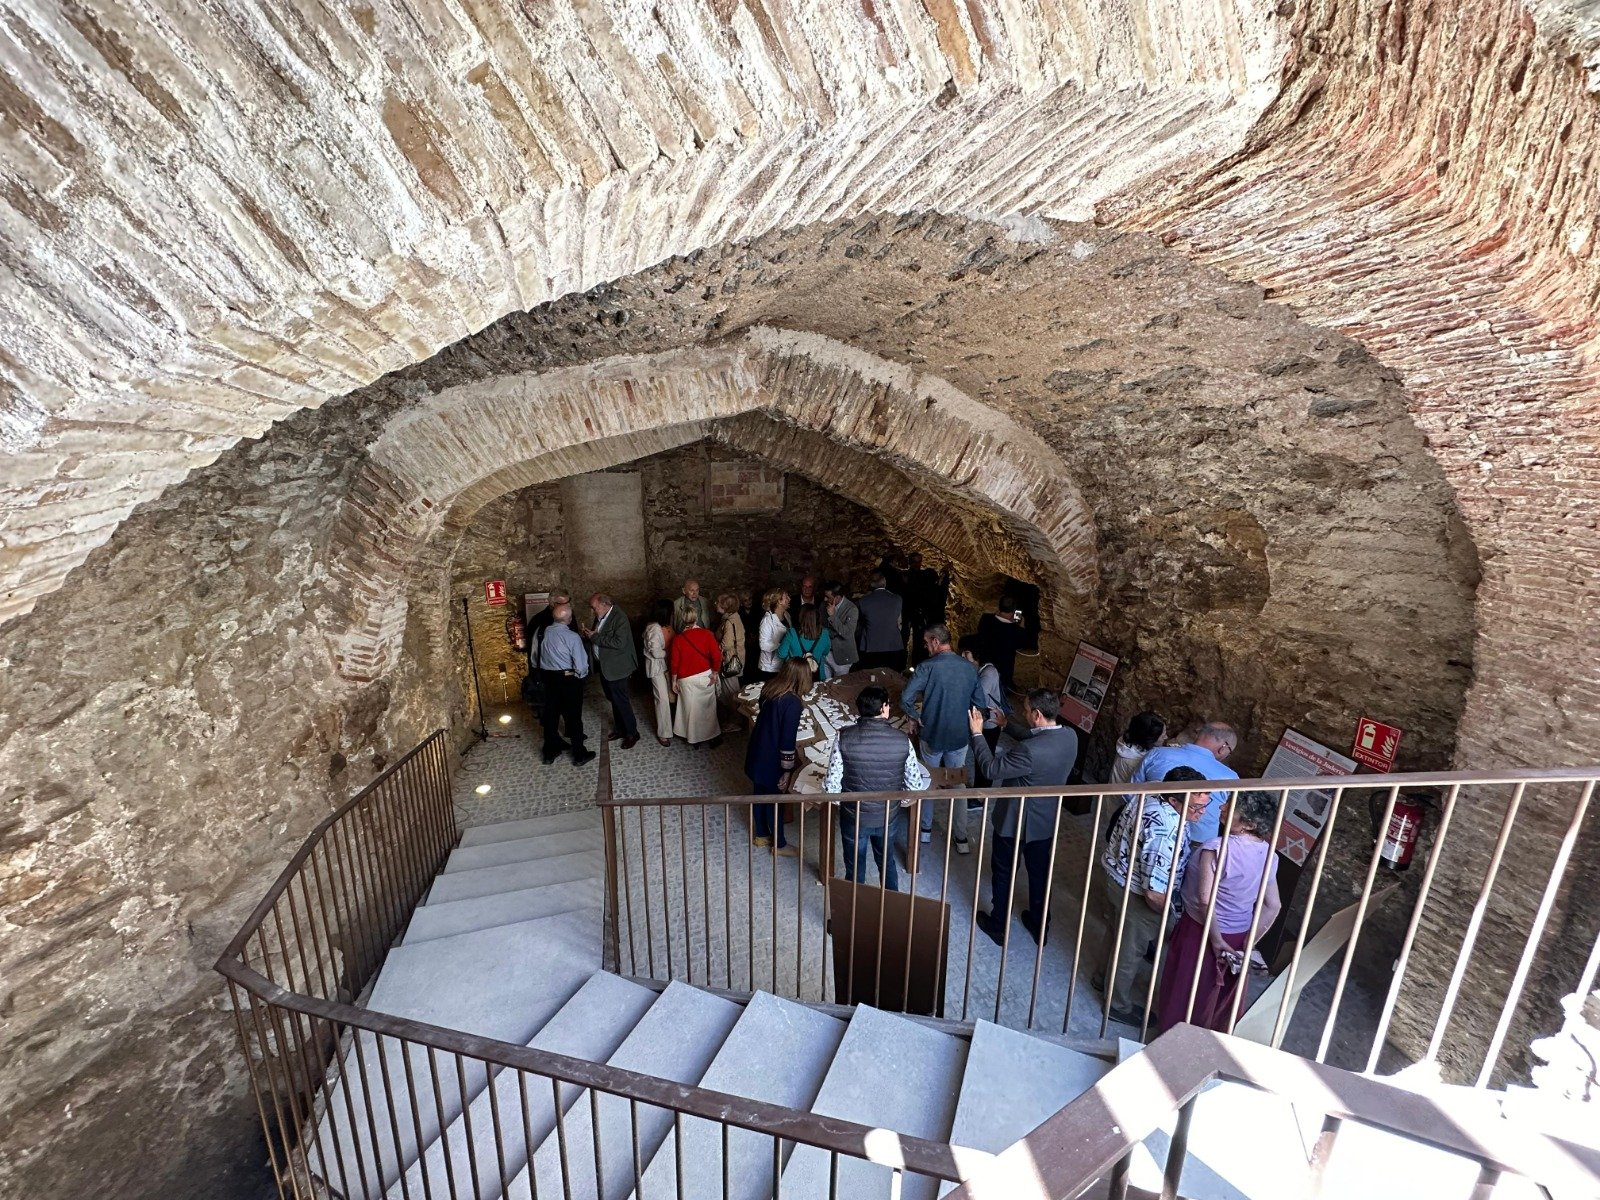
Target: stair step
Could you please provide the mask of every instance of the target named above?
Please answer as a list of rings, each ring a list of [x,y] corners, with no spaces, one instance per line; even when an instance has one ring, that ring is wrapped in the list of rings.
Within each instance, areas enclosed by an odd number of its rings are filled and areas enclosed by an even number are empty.
[[[815,1099],[846,1030],[844,1022],[768,993],[755,993],[699,1083],[704,1088],[808,1111]],[[701,1118],[685,1117],[682,1129],[683,1196],[722,1196],[724,1146],[721,1124]],[[773,1194],[772,1137],[748,1130],[729,1127],[727,1145],[729,1200],[763,1200]],[[663,1143],[643,1175],[643,1187],[633,1200],[677,1196],[678,1155],[676,1134]]]
[[[596,827],[552,833],[526,838],[461,847],[451,852],[441,874],[447,876],[454,873],[516,862],[539,860],[580,851],[597,851],[602,849],[602,834]]]
[[[1304,1195],[1310,1183],[1309,1154],[1322,1118],[1320,1114],[1300,1120],[1293,1105],[1280,1097],[1240,1084],[1220,1080],[1207,1086],[1196,1099],[1179,1193],[1194,1200],[1276,1200]],[[1134,1186],[1159,1193],[1176,1116],[1173,1112],[1132,1154],[1128,1178]],[[1143,1050],[1140,1044],[1123,1038],[1119,1042],[1119,1063]],[[1377,1195],[1399,1194],[1378,1190]]]
[[[426,902],[426,906],[501,892],[527,889],[549,883],[569,882],[584,878],[604,878],[604,857],[601,851],[586,850],[543,859],[522,861],[441,875],[435,880]]]
[[[608,1061],[611,1065],[681,1083],[698,1083],[744,1010],[740,1005],[675,981],[665,989]],[[562,1124],[567,1144],[568,1185],[574,1197],[623,1200],[635,1189],[633,1112],[628,1101],[608,1094],[585,1093],[574,1100]],[[531,1167],[538,1197],[564,1196],[559,1138],[554,1133],[546,1137],[512,1187],[511,1197],[531,1197],[528,1172]],[[672,1112],[642,1105],[637,1108],[637,1132],[641,1171],[673,1128]],[[597,1182],[595,1145],[598,1139],[601,1179]],[[598,1109],[598,1131],[592,1121]]]
[[[601,965],[600,911],[592,908],[391,949],[367,1003],[368,1009],[524,1045]],[[397,1114],[410,1112],[405,1061],[398,1043],[385,1037],[380,1055],[374,1036],[362,1032],[344,1056],[342,1082],[336,1074],[329,1114],[319,1125],[317,1140],[329,1165],[343,1151],[350,1197],[379,1197],[439,1131],[442,1119],[446,1126],[487,1083],[482,1067],[466,1065],[464,1098],[461,1081],[451,1069],[435,1097],[427,1055],[421,1047],[411,1047],[411,1075],[417,1093],[416,1120],[386,1121],[391,1097]],[[366,1187],[362,1187],[356,1168],[357,1158],[366,1166]],[[385,1095],[385,1070],[394,1092]]]
[[[949,1137],[968,1052],[966,1041],[871,1007],[857,1008],[811,1110],[817,1114],[850,1120],[897,1133],[944,1142]],[[796,1146],[782,1177],[782,1193],[795,1196],[829,1196],[830,1154],[816,1147]],[[891,1195],[892,1173],[888,1167],[858,1159],[840,1157],[838,1196],[864,1199]],[[900,1193],[904,1200],[929,1200],[936,1195],[939,1180],[906,1176]]]
[[[464,1119],[458,1116],[448,1127],[445,1137],[433,1141],[424,1156],[410,1164],[403,1187],[391,1187],[388,1200],[446,1194],[452,1171],[458,1195],[473,1197],[471,1159],[477,1160],[477,1200],[488,1200],[500,1196],[500,1154],[496,1151],[491,1090],[498,1105],[506,1173],[514,1178],[528,1160],[528,1136],[535,1147],[554,1130],[555,1098],[547,1079],[525,1076],[528,1108],[525,1126],[522,1104],[523,1086],[516,1071],[502,1071],[472,1102]],[[595,972],[529,1042],[531,1047],[602,1063],[616,1051],[657,998],[657,992],[604,972]],[[574,1085],[562,1085],[562,1110],[566,1110],[581,1090]],[[467,1151],[467,1125],[472,1127],[472,1156]],[[445,1165],[447,1144],[451,1163]]]
[[[550,883],[534,887],[427,905],[416,909],[402,941],[407,946],[438,938],[550,916],[585,908],[598,908],[602,903],[602,881],[590,877],[564,883]]]
[[[540,836],[548,834],[600,828],[600,815],[597,809],[586,808],[573,811],[475,826],[464,831],[459,843],[460,848]]]
[[[1425,1197],[1429,1200],[1470,1200],[1478,1194],[1474,1190],[1480,1172],[1475,1162],[1386,1131],[1348,1121],[1341,1125],[1328,1161],[1322,1194],[1335,1200],[1392,1196]],[[1507,1173],[1493,1186],[1493,1200],[1534,1200],[1546,1194],[1532,1180]]]
[[[1108,1062],[1033,1036],[980,1020],[976,1021],[949,1140],[953,1145],[998,1154],[1092,1086],[1111,1068]],[[949,1183],[940,1188],[941,1194],[953,1190],[956,1185]]]

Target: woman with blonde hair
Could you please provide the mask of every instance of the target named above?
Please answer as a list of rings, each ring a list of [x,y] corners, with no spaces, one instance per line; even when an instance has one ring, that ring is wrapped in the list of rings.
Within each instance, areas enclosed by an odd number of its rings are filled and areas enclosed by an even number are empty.
[[[745,772],[756,795],[781,795],[791,788],[797,765],[797,735],[803,709],[803,699],[811,685],[811,674],[802,659],[790,659],[781,662],[773,677],[763,686],[756,722],[747,747]],[[775,853],[786,857],[798,855],[798,849],[786,845],[783,826],[776,803],[753,805],[752,824],[754,845],[771,847],[776,839]]]
[[[668,664],[668,654],[675,635],[672,629],[672,602],[660,599],[654,606],[650,623],[646,625],[643,634],[645,672],[651,686],[654,704],[656,737],[661,746],[669,746],[673,735],[673,706]]]
[[[758,676],[765,681],[772,679],[778,671],[781,660],[779,650],[789,627],[787,615],[791,600],[790,595],[782,589],[770,589],[763,597],[764,614],[761,621],[758,639],[759,647]]]
[[[675,733],[694,747],[707,742],[713,749],[722,742],[716,702],[716,681],[720,673],[722,657],[716,638],[700,624],[698,612],[691,609],[683,615],[684,627],[671,643],[668,654],[669,665],[677,707],[673,727]]]

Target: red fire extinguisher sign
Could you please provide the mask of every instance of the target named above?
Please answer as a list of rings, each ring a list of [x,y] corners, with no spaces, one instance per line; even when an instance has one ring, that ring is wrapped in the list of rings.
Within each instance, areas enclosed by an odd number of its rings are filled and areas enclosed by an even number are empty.
[[[1403,730],[1396,727],[1378,722],[1363,716],[1358,722],[1351,756],[1358,762],[1377,771],[1386,773],[1393,770]]]
[[[485,582],[485,600],[487,605],[494,606],[505,605],[507,598],[505,580],[492,580]]]

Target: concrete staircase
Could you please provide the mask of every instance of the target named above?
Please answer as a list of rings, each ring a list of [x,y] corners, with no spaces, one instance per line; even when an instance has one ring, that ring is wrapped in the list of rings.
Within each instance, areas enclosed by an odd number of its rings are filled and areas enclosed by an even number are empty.
[[[1046,1039],[978,1021],[967,1036],[865,1006],[841,1017],[762,992],[734,999],[676,982],[658,990],[602,971],[603,854],[598,813],[586,811],[474,828],[466,833],[386,961],[366,1002],[371,1009],[952,1145],[973,1166],[1019,1139],[1097,1080],[1111,1064]],[[335,1195],[366,1200],[423,1195],[425,1174],[434,1196],[661,1200],[724,1196],[739,1200],[773,1196],[775,1170],[785,1197],[828,1197],[832,1165],[828,1153],[750,1132],[687,1116],[675,1136],[673,1114],[571,1086],[528,1081],[526,1122],[517,1074],[456,1069],[441,1055],[437,1077],[424,1051],[364,1035],[348,1044],[319,1115],[311,1164]],[[1289,1196],[1288,1180],[1305,1176],[1307,1140],[1281,1105],[1229,1111],[1240,1098],[1206,1096],[1184,1177],[1184,1194],[1211,1200]],[[841,1156],[837,1195],[855,1200],[891,1196],[890,1169]],[[1247,1171],[1228,1159],[1212,1165],[1210,1144],[1241,1143],[1223,1130],[1202,1139],[1201,1127],[1232,1120],[1269,1134],[1241,1140]],[[1134,1183],[1158,1189],[1163,1134],[1151,1138],[1152,1161],[1135,1163]],[[908,1177],[901,1193],[907,1200],[932,1200],[954,1186]],[[342,1177],[334,1165],[337,1146],[348,1164]],[[408,1078],[419,1098],[414,1110],[405,1093]]]

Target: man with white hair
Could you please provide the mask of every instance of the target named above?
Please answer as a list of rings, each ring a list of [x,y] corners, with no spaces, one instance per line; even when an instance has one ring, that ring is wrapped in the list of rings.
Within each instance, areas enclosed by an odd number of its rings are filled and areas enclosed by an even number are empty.
[[[699,582],[694,579],[686,579],[683,585],[682,593],[675,601],[673,607],[673,627],[675,633],[681,633],[688,623],[688,616],[691,611],[697,615],[697,623],[703,628],[713,631],[714,625],[711,619],[711,608],[706,598],[701,595]]]
[[[1224,763],[1238,745],[1238,733],[1227,723],[1207,721],[1201,727],[1191,743],[1159,746],[1149,751],[1130,779],[1130,783],[1163,781],[1171,770],[1179,766],[1194,768],[1205,780],[1239,780],[1239,774]],[[1218,837],[1220,812],[1227,795],[1221,791],[1213,791],[1201,817],[1188,825],[1187,836],[1192,843],[1203,843]]]
[[[586,748],[582,719],[583,689],[589,670],[589,654],[583,638],[572,629],[572,608],[570,602],[553,606],[551,625],[544,635],[540,655],[540,667],[545,681],[546,699],[543,715],[544,740],[543,761],[550,765],[564,750],[571,749],[573,762],[579,766],[595,758],[595,753]],[[560,735],[560,726],[565,723],[566,741]]]

